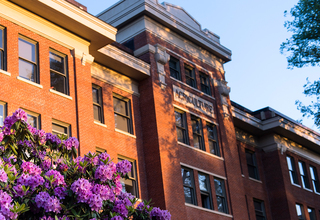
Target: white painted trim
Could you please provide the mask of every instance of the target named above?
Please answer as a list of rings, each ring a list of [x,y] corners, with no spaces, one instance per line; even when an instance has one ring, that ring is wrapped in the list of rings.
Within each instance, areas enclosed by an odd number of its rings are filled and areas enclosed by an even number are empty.
[[[129,54],[128,54],[112,45],[108,45],[98,50],[101,53],[112,58],[121,62],[125,65],[126,65],[148,76],[150,76],[150,68],[151,68],[150,64],[147,63]]]
[[[107,128],[107,125],[101,123],[96,121],[94,121],[94,124]]]
[[[62,93],[52,89],[49,89],[50,92],[63,97],[68,99],[72,100],[72,97],[68,95]]]
[[[44,87],[42,85],[31,81],[23,78],[19,76],[17,76],[17,79],[24,82],[34,86],[42,89]]]
[[[130,94],[132,94],[138,97],[140,97],[140,93],[135,92],[135,91],[127,89],[114,83],[100,77],[96,75],[94,75],[92,74],[91,76],[96,79],[106,83],[126,92]]]
[[[207,152],[191,146],[178,141],[178,144],[182,146],[187,147],[191,149],[202,153],[207,155],[218,159],[224,161],[224,160],[223,158],[213,154]]]
[[[214,97],[202,92],[202,91],[199,90],[195,88],[190,86],[185,83],[170,76],[170,79],[176,81],[174,82],[178,82],[178,83],[183,85],[193,90],[198,93],[200,93],[200,94],[210,98],[211,99],[215,100],[215,99]],[[212,87],[211,85],[210,88]]]
[[[155,53],[156,50],[154,46],[150,44],[148,44],[134,51],[134,56],[136,56],[137,57],[149,52],[154,53]]]
[[[198,114],[194,113],[194,112],[187,109],[179,106],[175,104],[173,104],[173,107],[183,111],[191,114],[208,122],[217,126],[219,125],[219,124],[207,118],[208,117],[201,116]]]
[[[291,182],[292,185],[297,187],[300,188],[301,188],[301,186],[297,184]]]
[[[10,75],[12,74],[4,70],[0,69],[0,73],[8,76],[12,76]]]
[[[311,189],[305,188],[303,187],[304,190],[308,191],[313,193],[313,190]]]
[[[262,184],[262,182],[263,181],[259,180],[249,177],[248,179]]]
[[[129,133],[116,128],[115,127],[115,131],[128,136],[134,138],[136,138],[136,136]]]
[[[207,171],[193,166],[180,162],[180,165],[191,169],[199,171],[203,173],[205,173],[218,178],[220,179],[227,180],[227,178],[223,176]]]
[[[228,214],[213,210],[204,208],[199,206],[197,206],[187,203],[185,203],[186,206],[197,209],[204,211],[210,212],[216,214],[231,218],[233,218],[233,216]]]

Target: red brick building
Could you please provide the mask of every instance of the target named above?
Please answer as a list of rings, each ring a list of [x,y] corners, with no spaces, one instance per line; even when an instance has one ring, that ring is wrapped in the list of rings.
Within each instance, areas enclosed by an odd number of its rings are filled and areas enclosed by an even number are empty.
[[[230,89],[227,85],[223,64],[231,60],[231,51],[220,44],[219,36],[205,29],[180,7],[165,3],[160,5],[157,0],[123,0],[102,12],[96,18],[85,11],[86,7],[72,0],[28,0],[0,1],[0,121],[19,107],[27,111],[29,123],[48,132],[61,133],[77,137],[80,142],[80,153],[107,151],[115,160],[127,159],[133,163],[133,169],[128,180],[123,180],[124,189],[142,199],[152,199],[155,205],[170,211],[173,219],[302,219],[311,220],[319,218],[320,203],[317,199],[320,194],[318,175],[319,167],[319,143],[320,135],[270,108],[253,112],[235,103],[231,103],[229,97]]]

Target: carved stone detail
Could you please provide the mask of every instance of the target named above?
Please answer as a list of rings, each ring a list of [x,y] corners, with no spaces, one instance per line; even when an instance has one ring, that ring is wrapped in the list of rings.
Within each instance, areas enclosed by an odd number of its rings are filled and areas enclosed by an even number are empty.
[[[159,45],[156,45],[155,48],[155,58],[157,65],[157,71],[159,75],[160,87],[163,89],[165,89],[167,84],[166,85],[165,78],[166,75],[164,65],[169,61],[170,57],[170,55],[166,52],[165,48]]]
[[[222,105],[223,113],[225,118],[228,118],[230,115],[229,108],[228,99],[227,99],[229,95],[231,89],[227,85],[228,82],[221,79],[222,80],[219,80],[213,79],[214,83],[214,85],[218,87],[218,90],[219,92]]]

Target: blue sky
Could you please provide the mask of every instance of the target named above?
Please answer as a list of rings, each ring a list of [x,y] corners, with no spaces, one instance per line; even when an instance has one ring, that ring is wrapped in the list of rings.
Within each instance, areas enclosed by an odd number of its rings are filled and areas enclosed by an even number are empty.
[[[316,130],[312,120],[302,118],[302,114],[298,111],[295,104],[295,100],[299,100],[306,104],[311,101],[303,95],[303,86],[306,82],[307,77],[312,81],[318,79],[319,67],[309,67],[291,70],[287,69],[287,64],[286,57],[280,54],[279,50],[280,44],[292,34],[287,32],[283,25],[285,21],[290,18],[284,18],[284,10],[289,11],[299,0],[271,0],[267,1],[247,0],[230,0],[226,1],[216,0],[169,0],[166,2],[183,7],[191,16],[201,24],[203,29],[206,28],[220,36],[220,40],[221,44],[232,50],[232,59],[229,63],[225,64],[226,78],[231,88],[230,99],[251,110],[256,110],[268,106],[290,117],[295,120],[303,119],[303,120],[303,124],[311,128]],[[117,0],[77,0],[81,3],[88,7],[88,12],[94,15],[117,2]]]

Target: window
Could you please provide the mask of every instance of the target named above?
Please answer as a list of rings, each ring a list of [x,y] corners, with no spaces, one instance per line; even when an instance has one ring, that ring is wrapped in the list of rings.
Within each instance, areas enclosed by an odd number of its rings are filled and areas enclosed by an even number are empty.
[[[4,119],[5,119],[7,114],[6,109],[6,103],[0,102],[0,126],[3,126]]]
[[[192,87],[196,88],[196,84],[195,73],[194,69],[191,67],[186,65],[185,68],[186,84],[187,84]]]
[[[20,36],[19,39],[19,76],[26,79],[34,82],[39,83],[38,75],[38,71],[37,50],[37,43],[24,37]]]
[[[259,176],[257,164],[255,153],[255,152],[245,149],[247,150],[245,150],[246,156],[247,165],[248,169],[249,177],[259,180]]]
[[[300,161],[298,161],[298,163],[301,179],[303,188],[311,189],[310,188],[309,179],[307,175],[306,168],[306,166],[304,162]]]
[[[185,202],[190,204],[197,205],[196,198],[194,182],[193,171],[194,170],[190,169],[182,167],[181,170],[182,174],[183,186],[184,188]]]
[[[202,127],[201,120],[199,118],[192,116],[191,120],[192,120],[193,137],[194,147],[203,150],[205,150],[203,138],[202,131]]]
[[[294,161],[295,160],[291,157],[287,156],[286,159],[287,157],[287,162],[289,171],[290,179],[292,184],[299,184],[298,181],[297,173]]]
[[[219,144],[218,143],[217,130],[215,125],[207,123],[207,127],[208,137],[210,153],[214,154],[215,155],[220,156]]]
[[[58,135],[67,135],[65,136],[69,137],[71,136],[71,132],[70,125],[67,124],[59,121],[53,121],[52,126],[52,133]]]
[[[97,147],[96,147],[96,153],[97,155],[101,154],[108,151],[105,151],[107,150]]]
[[[254,206],[255,210],[256,220],[266,220],[266,216],[265,211],[264,202],[260,200],[254,199],[253,198]]]
[[[212,198],[211,191],[210,187],[209,176],[205,174],[199,173],[198,175],[199,181],[200,193],[201,195],[202,207],[209,209],[213,209],[212,206]]]
[[[113,100],[114,107],[115,123],[115,127],[120,130],[133,134],[132,124],[131,115],[130,100],[116,95],[114,95]]]
[[[316,220],[315,210],[313,208],[309,208],[308,206],[308,210],[309,218],[311,220]]]
[[[209,76],[205,74],[200,72],[200,77],[201,91],[209,95],[211,95],[210,88]]]
[[[139,197],[138,188],[137,180],[136,165],[136,161],[132,160],[128,160],[131,164],[132,165],[131,170],[128,174],[129,178],[130,179],[127,179],[121,178],[122,187],[122,191],[130,193],[136,197]],[[118,161],[126,160],[125,159],[121,158],[118,158]]]
[[[33,127],[39,129],[41,129],[41,126],[40,115],[36,113],[25,110],[25,111],[27,114],[27,123],[31,125]]]
[[[310,173],[312,181],[312,185],[313,185],[314,192],[320,193],[319,181],[318,177],[317,170],[315,167],[311,166],[309,167],[310,169]]]
[[[176,110],[175,111],[175,115],[176,127],[178,142],[183,142],[181,143],[189,144],[188,137],[187,127],[186,118],[186,114],[183,112]]]
[[[169,65],[170,71],[170,76],[178,80],[181,80],[180,67],[180,65],[179,60],[172,57],[170,57]]]
[[[214,180],[216,196],[218,208],[218,211],[229,214],[228,213],[228,209],[227,205],[226,194],[225,190],[224,181],[220,179],[215,178]]]
[[[0,26],[0,68],[1,70],[5,70],[5,61],[6,63],[5,58],[5,30],[4,28]]]
[[[92,90],[93,104],[94,120],[99,122],[102,123],[103,123],[103,110],[102,103],[103,105],[102,98],[102,91],[101,87],[94,85],[92,85]]]
[[[49,53],[50,63],[50,75],[51,85],[51,89],[53,89],[64,94],[68,94],[67,70],[66,67],[66,56],[54,51],[50,51]]]
[[[296,204],[296,208],[297,214],[299,220],[305,220],[304,211],[303,210],[303,206],[299,204]]]

